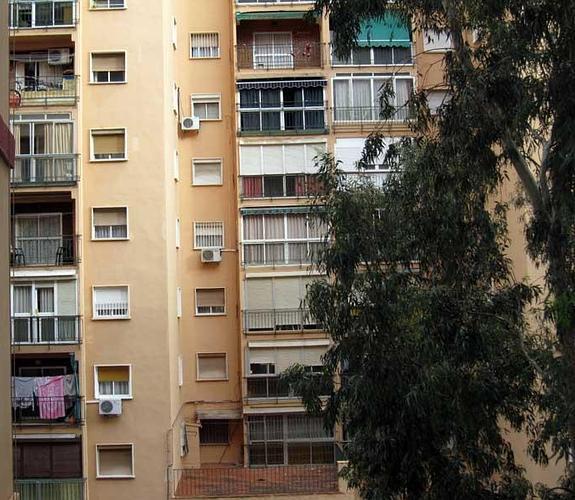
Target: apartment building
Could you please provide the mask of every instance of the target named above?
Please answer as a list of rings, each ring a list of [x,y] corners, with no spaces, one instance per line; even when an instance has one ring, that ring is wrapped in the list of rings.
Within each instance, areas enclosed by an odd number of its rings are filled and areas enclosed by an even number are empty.
[[[320,189],[314,157],[324,152],[334,153],[351,179],[359,175],[355,167],[367,136],[379,121],[378,89],[385,83],[393,85],[398,112],[385,128],[390,143],[409,133],[406,100],[412,88],[428,88],[433,104],[443,100],[441,62],[450,40],[416,33],[392,14],[364,24],[357,50],[340,60],[331,53],[332,33],[328,16],[305,17],[313,2],[293,0],[145,0],[10,0],[11,129],[16,139],[16,159],[11,178],[11,276],[12,406],[15,484],[21,499],[187,498],[217,496],[352,494],[337,482],[341,429],[325,430],[318,419],[307,416],[293,391],[279,382],[278,375],[291,364],[300,363],[317,373],[330,340],[305,305],[306,285],[317,276],[312,260],[324,243],[325,230],[309,203]],[[387,173],[381,161],[362,174],[381,186]]]

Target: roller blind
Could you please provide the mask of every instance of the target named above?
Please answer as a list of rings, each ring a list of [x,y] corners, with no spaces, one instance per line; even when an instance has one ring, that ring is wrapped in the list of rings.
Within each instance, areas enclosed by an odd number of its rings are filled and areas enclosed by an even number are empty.
[[[296,173],[305,172],[306,161],[305,160],[306,149],[306,145],[284,145],[285,159],[285,169],[284,169],[286,173]]]
[[[263,147],[263,174],[283,174],[283,147],[280,145],[272,145]]]
[[[306,366],[315,366],[322,365],[321,358],[326,351],[327,347],[313,346],[315,347],[296,346],[298,347],[257,348],[250,348],[249,353],[249,359],[250,363],[259,362],[271,362],[275,364],[277,374],[294,364],[302,364]]]
[[[107,130],[105,131],[92,131],[93,148],[93,152],[95,155],[100,154],[107,154],[111,153],[118,154],[123,154],[125,150],[125,132],[122,130]]]
[[[325,153],[326,149],[325,143],[311,143],[305,144],[265,145],[246,145],[240,146],[240,175],[284,174],[285,173],[313,173],[318,171],[314,163],[314,158],[319,154]]]
[[[102,225],[126,225],[126,208],[95,208],[93,211],[93,221],[95,226]]]
[[[260,310],[273,309],[272,280],[271,278],[262,278],[260,279],[248,279],[245,283],[246,291],[244,308],[251,310]]]
[[[202,379],[219,379],[226,378],[226,358],[225,354],[200,354],[198,357],[198,377]]]
[[[261,175],[263,172],[261,156],[261,146],[240,146],[240,175]]]
[[[128,366],[101,366],[97,368],[99,382],[129,382],[130,375]]]
[[[225,293],[223,288],[221,289],[197,289],[196,294],[197,306],[202,307],[217,306],[224,307],[225,297]]]
[[[208,185],[219,184],[222,182],[221,169],[221,162],[194,162],[194,184],[201,185]]]
[[[125,68],[125,53],[100,53],[98,54],[92,54],[92,71],[123,71]]]
[[[295,309],[299,308],[303,297],[301,290],[301,278],[297,277],[291,277],[287,278],[278,278],[273,280],[273,287],[274,309]]]
[[[316,156],[323,155],[326,151],[326,143],[319,143],[317,144],[306,144],[306,171],[309,173],[316,173],[319,169],[319,165],[316,166],[315,161]]]
[[[106,476],[129,476],[133,474],[132,457],[132,450],[131,446],[123,446],[114,446],[98,447],[99,473]]]
[[[127,287],[98,287],[94,289],[94,296],[96,304],[114,303],[121,302],[127,302],[128,298],[128,292]]]

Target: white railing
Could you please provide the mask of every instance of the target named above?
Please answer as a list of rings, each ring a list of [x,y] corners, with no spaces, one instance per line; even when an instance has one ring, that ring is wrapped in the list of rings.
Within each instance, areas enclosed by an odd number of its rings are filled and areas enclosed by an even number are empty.
[[[127,318],[129,315],[129,309],[127,301],[123,301],[119,302],[114,302],[98,303],[94,304],[94,312],[95,318],[99,319],[106,318]]]

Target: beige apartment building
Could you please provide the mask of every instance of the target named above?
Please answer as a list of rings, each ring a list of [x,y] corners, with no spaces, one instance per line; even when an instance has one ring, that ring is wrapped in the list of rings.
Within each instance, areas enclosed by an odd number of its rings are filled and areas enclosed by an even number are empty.
[[[305,415],[300,400],[277,381],[280,371],[298,361],[316,372],[330,340],[305,307],[305,287],[315,276],[311,263],[323,240],[323,228],[308,206],[317,189],[315,156],[326,151],[334,153],[352,178],[365,140],[379,118],[378,90],[385,81],[394,85],[399,112],[387,126],[390,141],[407,134],[405,102],[412,88],[428,88],[434,106],[443,100],[441,61],[450,41],[416,34],[392,15],[363,26],[359,48],[344,61],[331,56],[329,17],[304,18],[312,2],[276,0],[10,0],[11,129],[16,140],[16,160],[11,179],[11,365],[15,487],[20,499],[147,499],[272,495],[352,495],[337,479],[341,431],[326,432],[318,420]],[[381,184],[387,172],[381,163],[364,174]]]

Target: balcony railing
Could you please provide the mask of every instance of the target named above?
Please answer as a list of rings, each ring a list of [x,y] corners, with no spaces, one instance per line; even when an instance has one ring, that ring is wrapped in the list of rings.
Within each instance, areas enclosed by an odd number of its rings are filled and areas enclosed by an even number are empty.
[[[11,249],[11,265],[15,267],[22,266],[53,266],[72,265],[79,262],[79,248],[77,236],[55,235],[56,236],[34,237],[21,237],[17,236]]]
[[[246,378],[247,398],[260,399],[287,398],[296,398],[300,397],[292,387],[281,379],[278,375],[272,376],[251,376]],[[326,380],[326,384],[322,384],[322,394],[327,395],[329,394],[329,385]],[[322,377],[321,373],[313,376]]]
[[[345,181],[348,182],[355,183],[364,181],[368,181],[370,183],[375,187],[380,188],[384,187],[391,172],[389,171],[363,170],[355,172],[345,172]]]
[[[77,20],[76,12],[77,4],[76,0],[10,0],[10,27],[14,29],[39,28],[53,28],[73,26],[76,24]]]
[[[16,158],[14,168],[11,175],[11,181],[12,185],[17,186],[74,185],[77,181],[76,155],[72,154],[53,154],[49,155],[20,156]]]
[[[65,76],[27,77],[19,77],[12,81],[11,88],[17,92],[20,97],[21,106],[58,105],[74,104],[78,98],[77,83],[77,76],[71,75]]]
[[[81,403],[82,399],[80,396],[65,396],[61,397],[30,397],[24,398],[12,397],[12,420],[14,424],[39,425],[55,424],[70,425],[79,425],[82,421],[82,407]]]
[[[320,324],[311,315],[309,309],[300,309],[256,310],[246,310],[243,312],[244,324],[244,332],[290,331],[317,330],[322,328]]]
[[[172,498],[217,497],[228,497],[237,496],[252,497],[258,495],[265,495],[288,494],[294,495],[330,493],[338,492],[338,480],[337,465],[333,464],[326,465],[292,465],[256,468],[240,467],[226,467],[172,470],[171,479],[171,488]]]
[[[341,125],[355,125],[368,124],[372,125],[375,123],[385,120],[382,116],[382,109],[378,106],[371,107],[365,106],[360,106],[346,107],[338,106],[332,108],[332,117],[334,126]],[[409,106],[398,107],[390,121],[405,121],[413,118],[413,114]]]
[[[321,193],[321,184],[316,175],[295,174],[293,175],[274,175],[252,176],[241,176],[241,192],[240,196],[244,199],[257,198],[298,197],[308,197],[317,195]]]
[[[85,496],[84,491],[84,479],[15,479],[14,483],[15,485],[16,498],[19,500],[84,500]]]
[[[19,317],[12,317],[11,320],[12,343],[18,345],[33,344],[72,344],[80,342],[80,316],[68,315],[66,316],[41,316]]]
[[[323,44],[318,42],[302,42],[286,45],[243,44],[236,47],[237,55],[237,64],[239,70],[276,70],[280,69],[297,70],[323,67]]]
[[[263,243],[243,243],[243,264],[247,266],[280,265],[298,265],[310,264],[316,262],[321,249],[325,246],[325,242],[321,240],[315,240],[311,241],[288,241]]]

